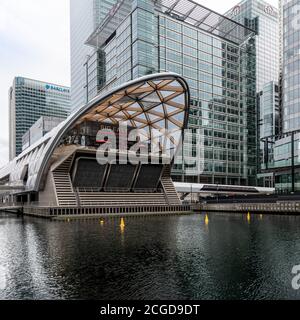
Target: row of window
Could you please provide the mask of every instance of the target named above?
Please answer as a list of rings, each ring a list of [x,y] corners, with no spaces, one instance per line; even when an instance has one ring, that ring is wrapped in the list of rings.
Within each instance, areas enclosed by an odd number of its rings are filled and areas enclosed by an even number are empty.
[[[180,23],[179,23],[172,19],[170,19],[160,16],[159,18],[159,22],[161,27],[165,27],[170,30],[180,33],[182,33],[184,36],[189,37],[194,39],[198,39],[198,41],[208,45],[213,46],[217,48],[225,50],[226,49],[230,52],[237,55],[239,52],[239,48],[236,46],[231,45],[227,44],[222,41],[221,40],[199,31],[196,29],[194,29]]]

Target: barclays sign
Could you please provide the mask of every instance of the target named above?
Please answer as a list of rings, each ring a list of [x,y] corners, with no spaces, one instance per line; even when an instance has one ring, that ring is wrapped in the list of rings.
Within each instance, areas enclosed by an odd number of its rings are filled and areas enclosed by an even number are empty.
[[[46,91],[47,90],[52,90],[57,91],[63,93],[69,93],[70,91],[69,89],[53,85],[47,84],[45,86]]]

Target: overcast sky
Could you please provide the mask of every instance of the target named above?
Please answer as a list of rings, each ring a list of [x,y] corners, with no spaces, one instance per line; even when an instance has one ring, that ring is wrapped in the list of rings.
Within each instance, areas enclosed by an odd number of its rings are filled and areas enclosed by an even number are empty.
[[[8,91],[15,76],[22,76],[63,85],[70,85],[70,56],[69,33],[69,0],[0,0],[0,112],[0,167],[8,161]],[[224,13],[239,1],[232,0],[195,0],[198,2],[220,13]],[[270,4],[277,6],[277,0],[268,0]]]

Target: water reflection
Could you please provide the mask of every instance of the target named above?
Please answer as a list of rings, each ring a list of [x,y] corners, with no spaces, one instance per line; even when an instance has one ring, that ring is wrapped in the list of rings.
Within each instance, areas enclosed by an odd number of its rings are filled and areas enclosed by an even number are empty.
[[[121,233],[123,234],[125,230],[125,223],[124,218],[121,218],[120,227]]]
[[[208,226],[209,222],[209,218],[207,214],[206,213],[205,218],[204,222],[205,220],[205,225]]]
[[[248,223],[250,224],[251,220],[251,216],[249,211],[247,214],[247,217],[246,218]]]
[[[0,216],[0,298],[5,299],[62,299],[134,299],[273,299],[300,299],[300,292],[291,289],[292,267],[300,262],[300,217],[287,217],[265,216],[262,221],[259,215],[251,215],[251,224],[245,223],[245,215],[214,214],[204,215],[157,217],[141,217],[92,220],[52,222],[38,219],[27,218],[23,220],[10,215]],[[3,281],[5,273],[5,286],[1,285],[1,274]]]

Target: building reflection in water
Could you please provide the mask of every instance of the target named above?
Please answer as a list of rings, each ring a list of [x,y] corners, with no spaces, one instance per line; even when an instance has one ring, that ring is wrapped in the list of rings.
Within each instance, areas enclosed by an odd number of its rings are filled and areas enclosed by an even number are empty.
[[[0,299],[169,299],[291,299],[299,297],[299,292],[291,289],[291,267],[297,263],[297,256],[300,246],[300,217],[274,216],[264,216],[263,220],[251,218],[251,229],[245,221],[245,215],[214,213],[213,215],[201,216],[201,223],[205,226],[208,219],[209,233],[206,228],[199,228],[199,215],[170,216],[103,219],[104,228],[100,227],[101,220],[75,220],[70,223],[33,219],[5,218],[6,224],[0,224],[0,265],[5,266],[6,288],[0,291]]]

